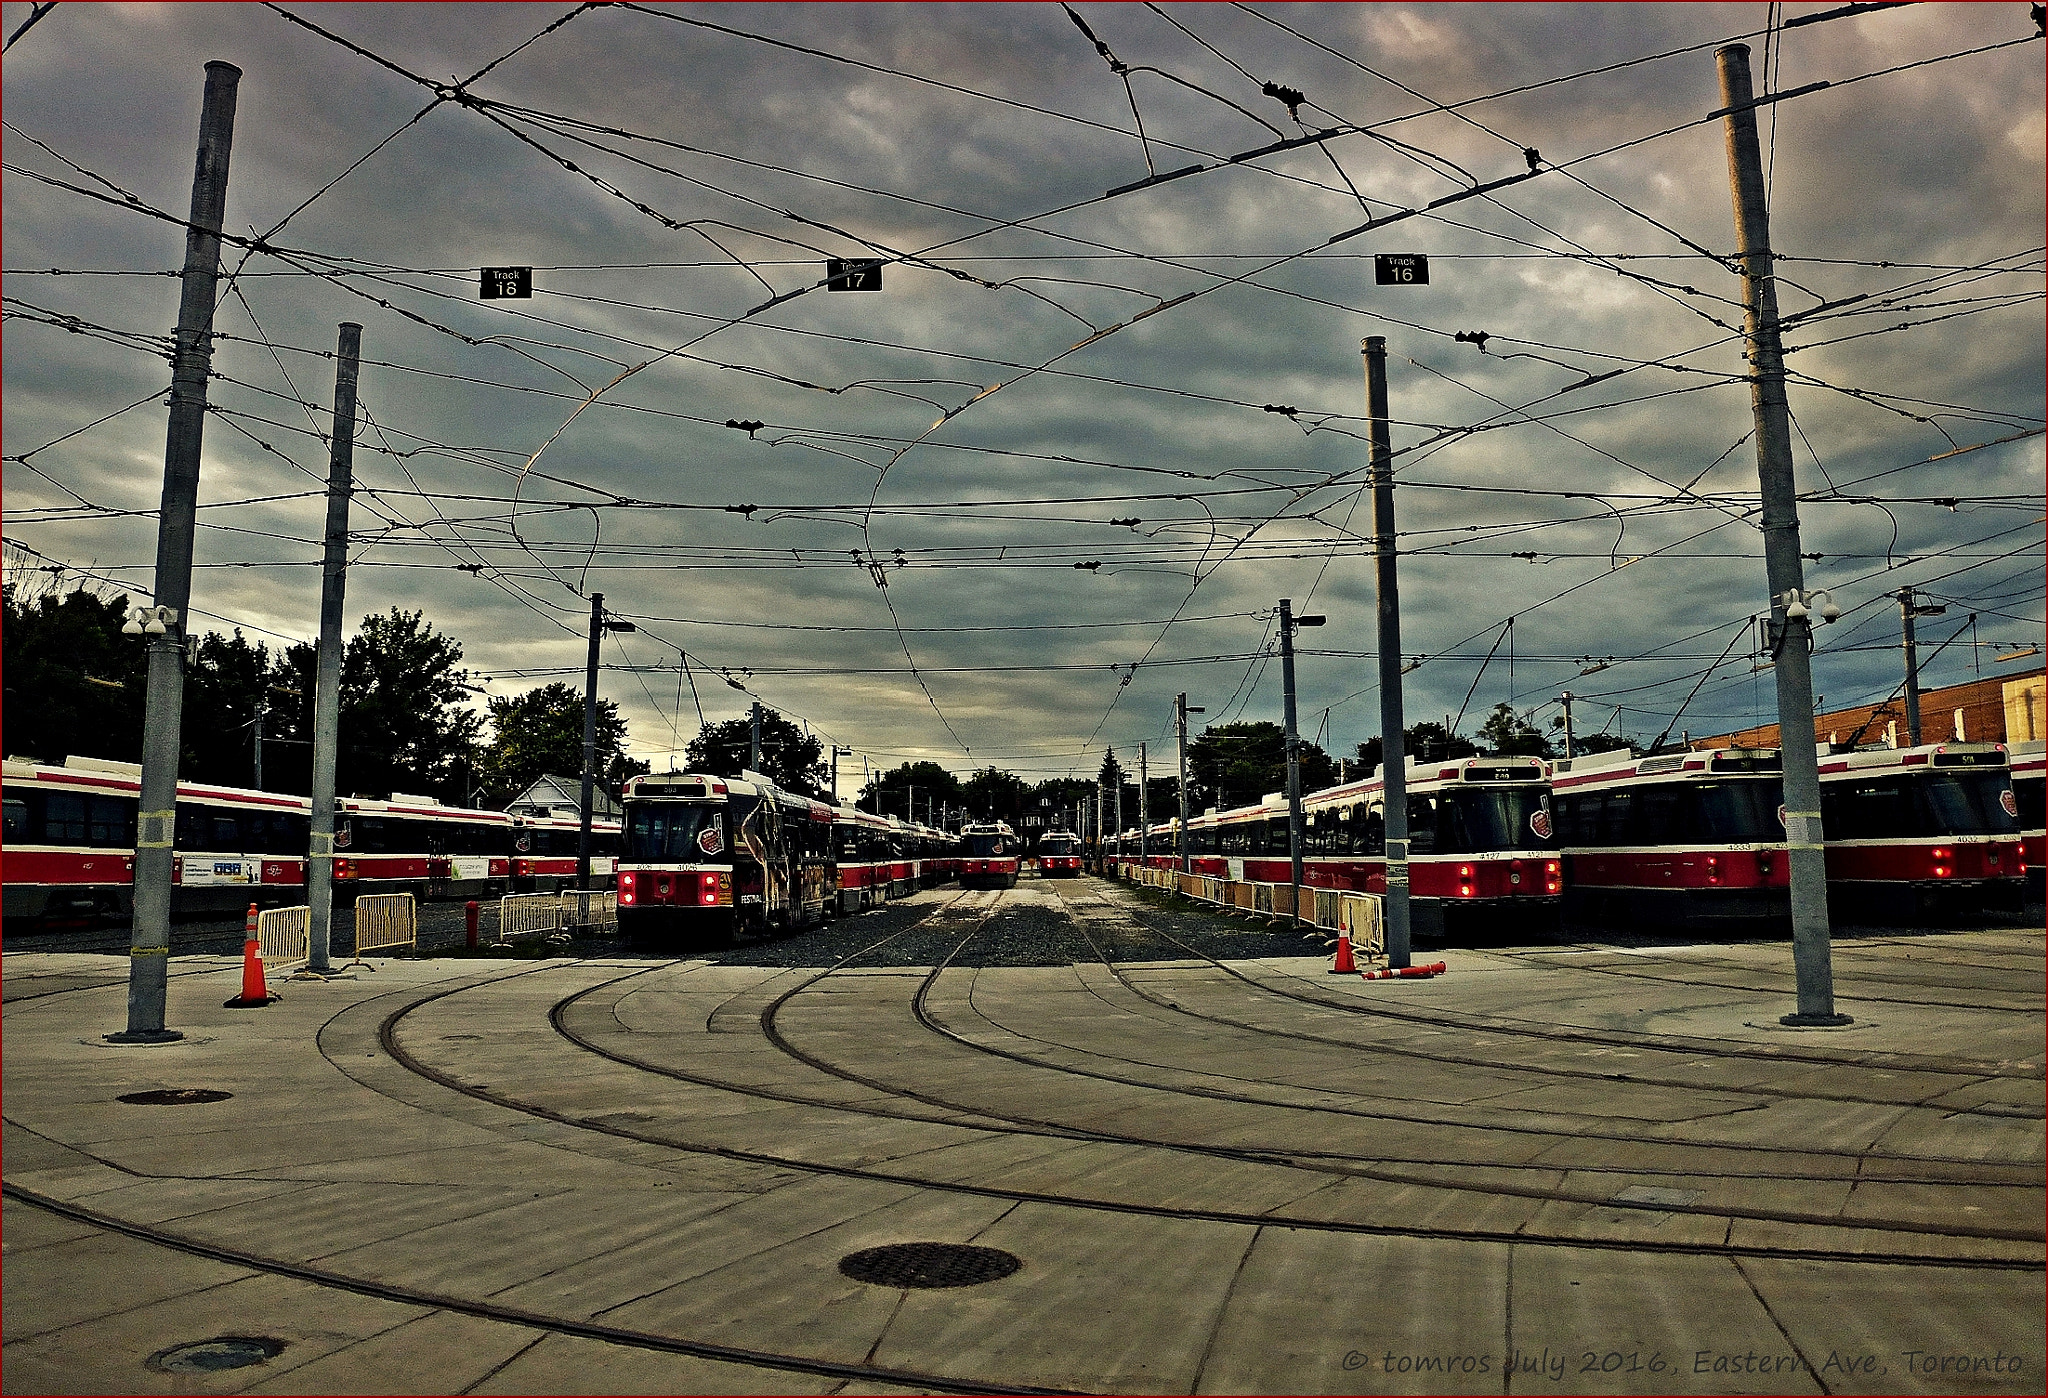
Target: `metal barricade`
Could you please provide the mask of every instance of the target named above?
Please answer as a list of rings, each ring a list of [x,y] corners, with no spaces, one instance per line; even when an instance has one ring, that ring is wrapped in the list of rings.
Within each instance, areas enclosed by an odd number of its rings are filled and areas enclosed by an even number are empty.
[[[1355,956],[1373,956],[1385,954],[1383,895],[1347,893],[1337,897],[1338,928],[1348,934]]]
[[[257,930],[260,952],[267,972],[302,964],[308,959],[310,906],[296,906],[263,910],[258,917]]]
[[[355,955],[358,959],[366,952],[415,947],[417,943],[417,905],[413,895],[409,893],[359,895],[355,902]]]
[[[498,941],[502,944],[516,937],[537,935],[561,930],[563,926],[563,899],[571,895],[545,894],[507,895],[500,899],[500,911]]]
[[[616,892],[607,891],[564,890],[559,896],[561,904],[561,922],[568,929],[592,933],[607,928],[616,929],[617,921]]]

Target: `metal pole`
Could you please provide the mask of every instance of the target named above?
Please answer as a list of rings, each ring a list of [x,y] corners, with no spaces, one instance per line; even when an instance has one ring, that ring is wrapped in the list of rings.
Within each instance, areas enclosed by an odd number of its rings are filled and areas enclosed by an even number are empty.
[[[1140,742],[1140,780],[1138,793],[1140,841],[1140,865],[1149,868],[1149,814],[1147,744]]]
[[[1809,656],[1810,620],[1787,614],[1803,588],[1796,493],[1764,185],[1747,45],[1733,44],[1717,50],[1736,226],[1743,265],[1745,322],[1762,503],[1762,530],[1774,618],[1778,623],[1774,672],[1778,702],[1798,1010],[1782,1021],[1795,1026],[1841,1025],[1851,1021],[1834,1011],[1829,923]]]
[[[762,716],[761,705],[756,701],[751,705],[750,748],[749,771],[761,771],[761,759],[762,743],[761,736]],[[879,814],[879,796],[877,809]]]
[[[217,60],[207,65],[173,365],[154,587],[154,604],[172,610],[175,619],[147,640],[146,700],[134,874],[126,1029],[105,1037],[120,1044],[163,1043],[184,1037],[165,1028],[165,1015],[186,636],[197,495],[212,346],[211,336],[219,265],[219,231],[223,218],[240,68]]]
[[[1574,743],[1574,732],[1572,714],[1572,702],[1574,697],[1568,689],[1558,697],[1563,708],[1565,751],[1565,757],[1568,761],[1575,756]]]
[[[1290,908],[1291,921],[1299,922],[1300,893],[1303,877],[1299,744],[1298,740],[1293,638],[1295,621],[1291,609],[1291,598],[1279,602],[1285,726],[1285,764],[1289,835],[1292,902]]]
[[[596,758],[596,688],[600,654],[600,643],[604,628],[603,593],[592,593],[588,639],[581,789],[577,860],[577,887],[582,890],[590,887],[590,853]]]
[[[1411,926],[1409,905],[1408,830],[1395,529],[1385,339],[1374,335],[1364,340],[1370,436],[1370,477],[1373,495],[1382,740],[1385,853],[1385,943],[1391,969],[1410,965]]]
[[[335,847],[340,685],[348,523],[352,486],[352,451],[355,429],[361,326],[342,322],[338,332],[337,369],[322,573],[321,623],[316,658],[310,833],[307,887],[309,910],[308,971],[321,975],[329,969]]]
[[[1918,747],[1922,742],[1922,721],[1917,664],[1914,589],[1906,586],[1897,594],[1900,599],[1905,676],[1904,694],[1909,746]]]
[[[260,693],[255,704],[253,724],[253,738],[252,783],[253,789],[261,790],[264,786],[263,755],[264,739],[263,726],[266,709]]]
[[[835,743],[832,747],[831,756],[831,783],[832,803],[836,806],[839,800],[838,760],[842,750]]]

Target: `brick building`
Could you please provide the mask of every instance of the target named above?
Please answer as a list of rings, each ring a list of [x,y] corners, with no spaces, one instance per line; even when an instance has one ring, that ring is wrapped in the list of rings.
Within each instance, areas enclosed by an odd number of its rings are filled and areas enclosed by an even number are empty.
[[[1961,684],[1921,691],[1922,741],[2015,742],[2048,737],[2048,675],[2039,669],[2016,677],[1990,677]],[[1904,699],[1902,694],[1883,704],[1871,704],[1819,714],[1814,719],[1815,741],[1847,742],[1862,727],[1860,742],[1908,745]],[[1711,737],[1690,739],[1695,750],[1726,746],[1779,746],[1779,726],[1773,723]]]

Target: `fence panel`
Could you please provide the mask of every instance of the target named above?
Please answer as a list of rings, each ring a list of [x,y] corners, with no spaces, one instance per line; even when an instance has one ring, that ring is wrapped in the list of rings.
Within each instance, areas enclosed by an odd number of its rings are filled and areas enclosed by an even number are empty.
[[[417,906],[413,895],[408,893],[391,894],[366,894],[358,896],[355,903],[356,934],[355,955],[359,958],[368,951],[417,946]]]
[[[617,927],[616,892],[564,890],[559,896],[561,903],[561,921],[566,927],[591,931]]]
[[[1385,953],[1382,895],[1346,893],[1338,898],[1338,927],[1347,932],[1356,955],[1379,955]]]
[[[562,930],[563,924],[563,898],[569,895],[547,894],[526,894],[501,897],[498,942],[505,943],[516,937],[534,935]]]
[[[308,958],[310,906],[297,906],[263,910],[258,917],[258,938],[261,955],[267,971],[304,963]]]

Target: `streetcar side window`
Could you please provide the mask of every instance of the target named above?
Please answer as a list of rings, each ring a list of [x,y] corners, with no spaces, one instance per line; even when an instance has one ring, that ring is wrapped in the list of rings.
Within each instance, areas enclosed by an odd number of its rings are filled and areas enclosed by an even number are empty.
[[[2019,809],[2019,824],[2027,829],[2039,829],[2048,824],[2048,782],[2038,779],[2022,779],[2013,781],[2012,786]]]
[[[135,799],[112,796],[92,796],[88,805],[88,843],[96,847],[133,849],[136,843],[137,805]]]
[[[86,797],[76,794],[52,792],[47,795],[45,803],[45,842],[53,844],[76,845],[86,843]]]
[[[29,812],[25,801],[9,798],[0,804],[0,838],[9,844],[26,842],[29,825]]]
[[[1409,850],[1411,855],[1436,852],[1438,812],[1436,801],[1426,796],[1410,796],[1408,800]]]

